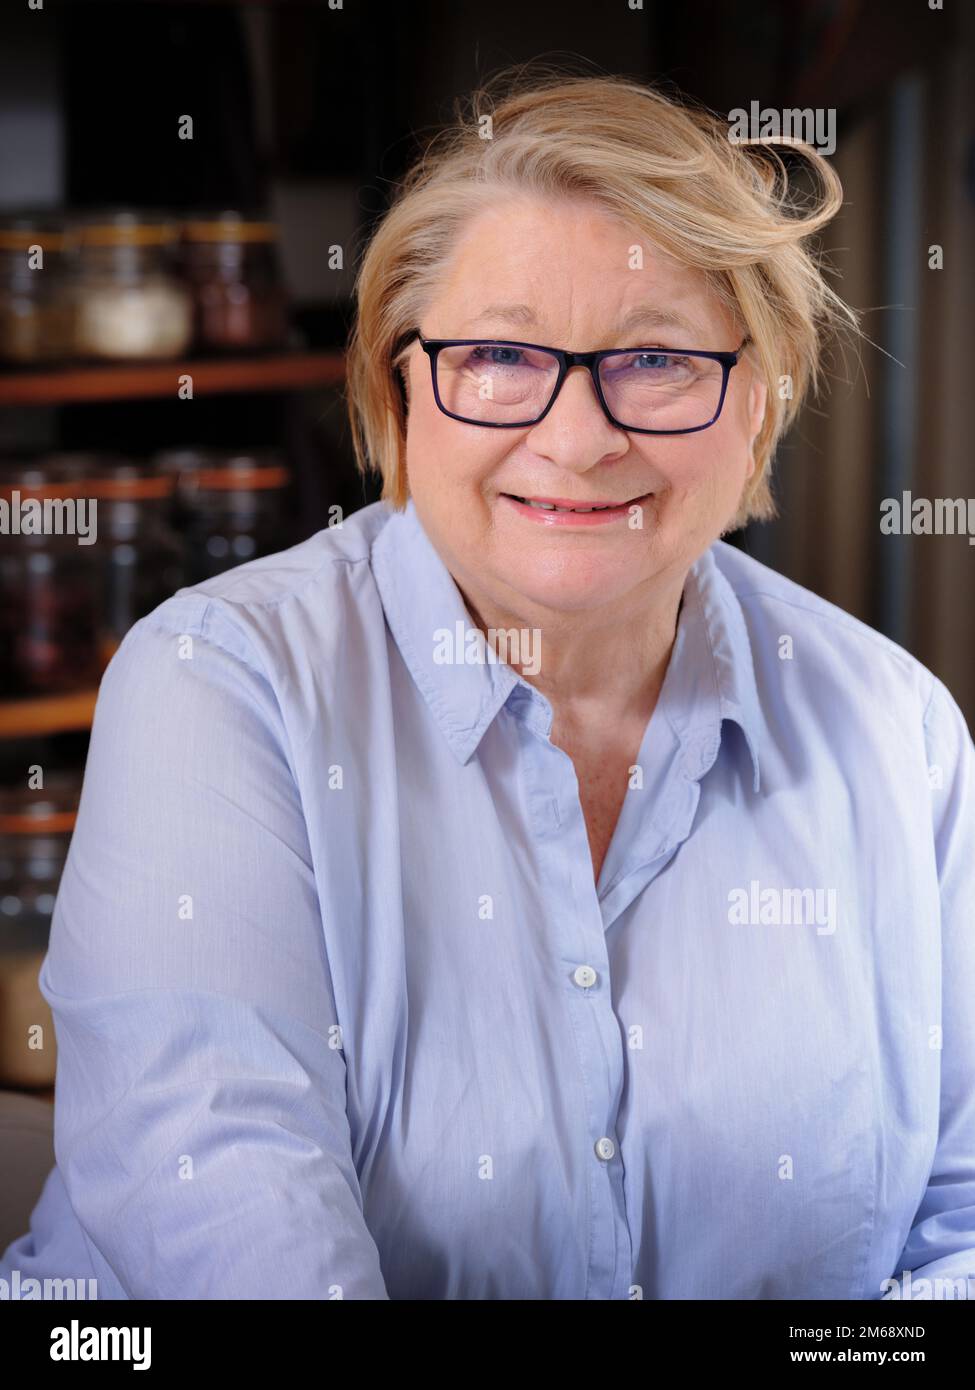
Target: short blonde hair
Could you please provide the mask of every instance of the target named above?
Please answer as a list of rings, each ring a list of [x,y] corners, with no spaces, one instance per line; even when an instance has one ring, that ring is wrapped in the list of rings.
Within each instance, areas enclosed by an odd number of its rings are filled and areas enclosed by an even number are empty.
[[[858,331],[858,315],[831,290],[809,241],[842,207],[842,183],[815,147],[796,139],[734,142],[728,121],[689,101],[621,77],[578,75],[536,64],[504,71],[457,106],[455,122],[437,133],[397,187],[390,207],[363,252],[355,281],[356,317],[348,348],[346,395],[357,467],[382,473],[382,497],[400,510],[408,500],[405,453],[407,405],[399,374],[408,336],[420,321],[466,222],[505,192],[589,200],[632,226],[681,263],[698,269],[753,342],[746,352],[768,389],[768,408],[754,447],[756,467],[742,494],[732,526],[776,515],[768,478],[776,446],[797,415],[809,390],[820,387],[822,345],[827,331],[843,327]],[[820,187],[799,196],[775,143],[792,146]],[[490,138],[483,138],[485,116],[490,118]]]

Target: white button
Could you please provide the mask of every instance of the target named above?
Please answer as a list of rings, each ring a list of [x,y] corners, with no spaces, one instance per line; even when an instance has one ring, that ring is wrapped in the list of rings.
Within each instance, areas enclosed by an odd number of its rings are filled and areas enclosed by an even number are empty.
[[[588,988],[595,984],[597,977],[597,973],[591,966],[585,965],[581,965],[575,971],[573,977],[575,983],[581,988]]]
[[[597,1141],[595,1145],[595,1150],[598,1157],[605,1161],[611,1160],[615,1153],[615,1145],[612,1139],[604,1136]]]

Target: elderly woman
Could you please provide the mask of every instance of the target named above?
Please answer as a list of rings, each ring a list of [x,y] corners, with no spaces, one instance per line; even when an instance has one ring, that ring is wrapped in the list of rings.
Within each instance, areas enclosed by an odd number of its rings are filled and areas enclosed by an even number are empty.
[[[840,207],[841,187],[819,154],[802,147],[820,191],[797,200],[775,151],[732,143],[718,119],[628,80],[549,76],[459,120],[408,175],[361,262],[348,385],[359,461],[383,471],[384,499],[292,548],[178,593],[131,629],[102,681],[79,815],[40,981],[58,1024],[57,1164],[3,1274],[96,1277],[99,1298],[616,1299],[878,1299],[923,1281],[975,1279],[975,751],[957,704],[936,677],[891,641],[718,539],[747,518],[769,516],[773,448],[816,379],[823,334],[856,320],[829,289],[806,242]]]

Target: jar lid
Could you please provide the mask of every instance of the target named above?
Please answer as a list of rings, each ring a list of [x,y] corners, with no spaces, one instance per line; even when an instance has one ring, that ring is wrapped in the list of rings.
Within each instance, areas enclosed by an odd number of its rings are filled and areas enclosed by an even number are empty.
[[[157,472],[148,460],[134,460],[123,456],[101,455],[97,461],[97,467],[93,474],[87,478],[85,485],[91,497],[104,500],[141,500],[164,499],[172,495],[175,485],[175,478],[171,475]]]
[[[70,832],[74,828],[84,775],[80,770],[47,774],[44,788],[32,790],[24,786],[0,786],[0,833],[33,835],[37,834]]]
[[[135,500],[163,500],[172,496],[175,486],[175,478],[171,476],[148,474],[137,468],[129,466],[118,470],[112,474],[90,479],[88,483],[89,495],[96,499],[108,501]]]
[[[272,242],[278,238],[278,227],[276,223],[265,218],[252,216],[233,210],[225,210],[213,213],[205,213],[183,221],[181,230],[184,240],[192,242]]]
[[[67,243],[63,218],[56,214],[41,212],[35,213],[23,212],[16,214],[8,214],[0,219],[0,250],[15,251],[25,250],[34,245],[41,245],[45,251],[62,251]]]
[[[218,456],[217,466],[198,469],[193,477],[198,491],[249,491],[285,487],[291,480],[291,470],[285,465],[280,454],[273,450],[254,450],[243,452],[228,452]]]
[[[96,453],[76,452],[54,453],[47,451],[23,455],[0,455],[0,496],[8,500],[14,490],[36,496],[86,496],[85,480],[99,457]]]
[[[0,460],[0,496],[8,500],[14,491],[36,497],[58,498],[79,497],[113,500],[134,499],[145,500],[166,498],[172,494],[176,480],[170,475],[156,473],[147,463],[136,463],[122,454],[77,451],[45,454],[26,461],[14,461],[7,466]]]
[[[163,246],[173,244],[178,238],[178,224],[168,215],[125,209],[116,209],[76,216],[72,223],[70,235],[82,249],[97,247]]]
[[[219,451],[215,448],[203,446],[183,446],[158,450],[151,456],[151,467],[160,473],[178,474],[192,471],[202,466],[213,466],[220,457]]]

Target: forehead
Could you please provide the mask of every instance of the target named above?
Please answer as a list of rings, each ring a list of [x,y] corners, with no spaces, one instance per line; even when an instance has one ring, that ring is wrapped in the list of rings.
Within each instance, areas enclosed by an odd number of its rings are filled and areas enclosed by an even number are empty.
[[[547,201],[528,196],[513,196],[476,214],[461,232],[440,281],[431,307],[440,322],[426,330],[461,336],[501,333],[544,342],[545,335],[583,350],[582,337],[613,337],[613,330],[645,308],[649,312],[645,326],[701,335],[701,346],[727,325],[726,313],[701,271],[681,264],[638,229],[609,214],[595,203],[582,200]]]

